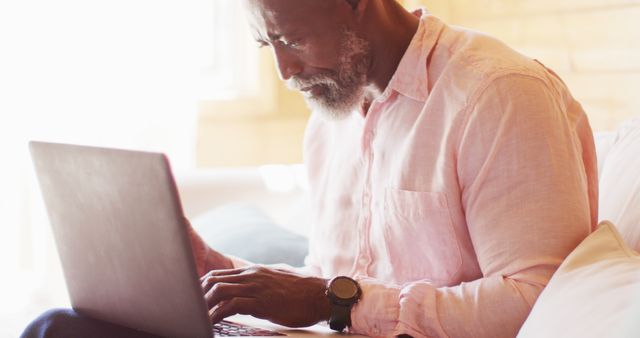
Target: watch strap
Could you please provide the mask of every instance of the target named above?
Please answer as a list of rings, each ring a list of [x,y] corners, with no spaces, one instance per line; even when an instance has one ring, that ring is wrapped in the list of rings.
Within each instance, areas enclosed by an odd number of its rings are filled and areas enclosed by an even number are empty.
[[[331,329],[340,332],[344,330],[347,326],[351,326],[351,319],[350,317],[352,304],[336,304],[335,303],[331,304],[331,308],[332,306],[331,316],[329,320],[329,325]]]

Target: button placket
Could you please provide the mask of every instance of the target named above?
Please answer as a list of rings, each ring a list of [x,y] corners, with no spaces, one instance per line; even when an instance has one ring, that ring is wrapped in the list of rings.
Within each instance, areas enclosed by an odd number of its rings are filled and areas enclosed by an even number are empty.
[[[371,263],[371,250],[369,241],[372,215],[371,173],[374,159],[373,144],[375,134],[373,130],[376,121],[375,118],[377,114],[378,105],[375,101],[370,108],[365,125],[362,141],[363,143],[363,159],[365,175],[364,176],[365,180],[362,193],[362,210],[364,214],[361,229],[360,248],[358,263],[360,269],[364,274],[368,274],[368,269]]]

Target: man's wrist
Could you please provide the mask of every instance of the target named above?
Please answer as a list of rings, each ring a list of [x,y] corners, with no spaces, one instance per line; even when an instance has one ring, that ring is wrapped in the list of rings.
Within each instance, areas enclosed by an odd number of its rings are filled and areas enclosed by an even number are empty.
[[[320,278],[314,278],[317,279],[317,287],[314,292],[314,302],[316,310],[316,314],[317,322],[328,322],[330,318],[331,314],[331,305],[326,293],[329,280]]]
[[[347,276],[337,276],[328,282],[327,297],[331,306],[331,312],[329,322],[330,328],[340,332],[351,325],[351,310],[354,304],[358,303],[361,296],[362,291],[357,281]]]

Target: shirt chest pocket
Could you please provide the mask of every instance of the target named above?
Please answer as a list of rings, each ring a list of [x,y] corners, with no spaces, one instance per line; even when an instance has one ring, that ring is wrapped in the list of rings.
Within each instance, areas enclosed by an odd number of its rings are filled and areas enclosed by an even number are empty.
[[[445,194],[432,192],[418,192],[388,188],[385,190],[383,231],[390,263],[395,267],[396,279],[406,281],[429,280],[437,284],[443,284],[452,279],[459,270],[461,265],[461,256],[457,239],[453,228]]]

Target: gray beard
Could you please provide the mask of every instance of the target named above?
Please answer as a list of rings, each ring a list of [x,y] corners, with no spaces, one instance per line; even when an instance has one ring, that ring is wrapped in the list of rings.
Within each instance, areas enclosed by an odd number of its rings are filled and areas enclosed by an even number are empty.
[[[298,89],[316,85],[321,88],[322,92],[319,96],[305,96],[305,101],[311,110],[323,116],[336,120],[343,119],[351,115],[353,111],[357,109],[363,100],[369,67],[371,63],[371,50],[370,43],[346,28],[343,33],[337,72],[331,71],[323,72],[305,80],[293,78],[287,82],[288,88]]]

